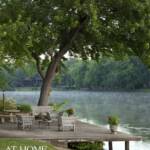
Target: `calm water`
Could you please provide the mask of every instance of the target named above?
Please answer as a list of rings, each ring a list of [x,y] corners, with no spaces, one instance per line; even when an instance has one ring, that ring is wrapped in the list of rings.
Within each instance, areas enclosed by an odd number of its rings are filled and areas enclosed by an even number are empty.
[[[150,150],[150,93],[146,92],[93,92],[73,91],[53,91],[51,95],[50,100],[52,102],[61,102],[65,100],[68,100],[69,102],[67,107],[73,106],[76,110],[76,115],[82,119],[82,120],[90,122],[96,124],[101,124],[105,126],[106,126],[107,122],[107,116],[112,115],[118,115],[121,119],[121,121],[120,130],[131,134],[143,136],[144,138],[144,142],[132,142],[131,145],[132,149],[130,150]],[[6,92],[6,96],[14,98],[18,102],[23,103],[21,102],[35,104],[38,102],[39,92]],[[117,144],[117,142],[113,145],[115,146],[115,150],[124,150],[123,143],[119,142]],[[107,150],[107,145],[106,148]]]

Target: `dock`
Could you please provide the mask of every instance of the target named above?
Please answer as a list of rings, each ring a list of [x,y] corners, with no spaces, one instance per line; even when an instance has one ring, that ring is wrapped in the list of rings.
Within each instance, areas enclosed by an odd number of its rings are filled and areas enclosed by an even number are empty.
[[[7,127],[6,126],[1,124],[0,127],[0,138],[25,138],[30,139],[43,140],[47,141],[51,143],[64,143],[66,144],[70,142],[85,142],[104,141],[108,142],[109,150],[113,150],[113,144],[111,144],[115,141],[124,141],[125,143],[125,150],[129,150],[130,148],[130,141],[138,141],[142,140],[142,138],[138,136],[135,136],[128,134],[120,132],[115,133],[117,134],[112,134],[109,129],[105,128],[101,126],[92,125],[88,123],[80,122],[82,121],[77,121],[76,124],[76,128],[75,132],[71,131],[58,131],[56,126],[40,128],[36,127],[30,130],[18,130],[16,126],[11,125]]]

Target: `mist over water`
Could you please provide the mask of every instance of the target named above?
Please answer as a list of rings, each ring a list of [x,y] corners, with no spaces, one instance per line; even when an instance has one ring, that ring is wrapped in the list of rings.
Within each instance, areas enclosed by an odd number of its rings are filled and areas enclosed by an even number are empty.
[[[131,142],[131,150],[150,150],[150,116],[149,118],[150,112],[150,93],[146,92],[94,92],[74,91],[53,91],[51,95],[50,100],[52,102],[61,102],[67,99],[69,102],[67,107],[71,106],[75,108],[77,116],[87,122],[106,126],[107,122],[107,117],[110,115],[115,115],[119,116],[121,121],[120,130],[121,131],[127,132],[134,135],[139,135],[143,137],[144,141],[136,142]],[[16,99],[18,103],[25,103],[36,104],[38,100],[39,94],[39,92],[35,92],[34,91],[30,92],[6,92],[5,95],[12,98]],[[114,145],[114,149],[117,150],[124,150],[124,143],[120,142],[115,142]],[[105,148],[107,150],[107,145],[106,143]]]

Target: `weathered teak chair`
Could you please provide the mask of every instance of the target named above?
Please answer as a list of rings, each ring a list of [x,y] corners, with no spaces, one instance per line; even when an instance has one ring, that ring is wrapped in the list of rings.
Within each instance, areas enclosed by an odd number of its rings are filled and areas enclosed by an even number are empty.
[[[62,131],[70,131],[71,130],[75,132],[75,127],[76,117],[72,116],[68,117],[63,116],[59,118],[59,130]]]
[[[33,116],[25,115],[18,115],[16,116],[17,120],[17,127],[20,129],[30,128],[31,129],[33,125],[34,119],[34,117]]]

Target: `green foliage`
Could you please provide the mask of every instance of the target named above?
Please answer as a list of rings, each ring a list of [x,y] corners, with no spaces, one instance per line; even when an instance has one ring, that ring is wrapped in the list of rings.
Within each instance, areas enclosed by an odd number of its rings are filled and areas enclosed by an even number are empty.
[[[38,58],[41,54],[45,54],[48,56],[40,63],[44,65],[47,60],[49,65],[49,57],[53,56],[59,51],[57,50],[67,46],[67,52],[70,48],[71,53],[79,53],[84,57],[89,57],[84,51],[80,51],[80,49],[85,49],[84,46],[88,47],[94,39],[98,39],[100,35],[99,33],[99,28],[101,24],[101,20],[98,19],[99,8],[96,6],[99,4],[94,1],[88,0],[90,1],[81,2],[77,0],[75,1],[56,1],[58,2],[52,1],[20,1],[15,0],[7,2],[3,1],[0,5],[1,10],[0,21],[1,25],[0,28],[1,50],[6,50],[5,52],[11,56],[15,59],[20,58],[25,61],[28,57],[30,62],[34,52]],[[83,25],[81,24],[84,23],[84,28],[81,29],[85,32],[78,32],[78,28]],[[82,42],[85,37],[88,37],[86,43]],[[78,37],[79,38],[73,38],[76,33],[79,33]],[[88,39],[92,34],[93,39]],[[91,50],[87,48],[87,51],[91,53]],[[76,47],[80,48],[77,51]],[[74,39],[72,43],[71,39]],[[78,41],[82,40],[80,43]],[[90,28],[90,30],[87,29]],[[94,55],[91,56],[94,57]]]
[[[131,90],[144,88],[148,88],[150,87],[149,82],[150,84],[150,73],[148,68],[136,57],[132,57],[123,61],[115,61],[112,59],[102,59],[98,62],[92,61],[88,61],[84,62],[80,60],[72,59],[68,61],[65,62],[66,67],[62,72],[61,74],[57,74],[56,78],[53,82],[53,87],[57,87],[69,89],[82,89],[87,88],[85,89],[100,90]],[[6,74],[2,74],[2,77],[7,77],[7,83],[9,80],[9,88],[22,87],[27,86],[25,81],[28,79],[28,81],[32,81],[30,86],[39,86],[40,84],[37,85],[36,82],[34,82],[37,78],[40,79],[36,72],[33,73],[35,74],[26,74],[23,68],[19,68],[12,72],[14,73],[6,71]],[[28,70],[32,70],[32,66],[28,66]],[[2,86],[3,88],[3,83]]]
[[[72,108],[70,108],[66,110],[66,112],[68,115],[69,116],[73,115],[74,113],[74,109]]]
[[[103,142],[93,142],[95,143],[87,142],[73,142],[68,144],[70,145],[68,147],[74,150],[103,150],[103,144],[104,146]]]
[[[26,86],[25,83],[26,85],[29,80],[33,80],[34,77],[34,82],[32,81],[34,84],[31,86],[36,86],[36,77],[39,77],[40,80],[40,78],[36,71],[33,69],[32,70],[33,66],[28,64],[29,65],[25,65],[24,68],[20,67],[17,67],[13,73],[13,75],[12,73],[13,80],[11,80],[11,86],[12,84],[13,88],[18,87],[22,87]]]
[[[36,68],[34,63],[30,63],[29,65],[29,63],[25,63],[23,66],[19,67],[17,67],[18,70],[22,70],[25,75],[29,77],[33,77],[37,72]]]
[[[101,59],[98,63],[94,61],[90,61],[84,62],[77,60],[71,60],[65,63],[68,70],[67,70],[59,76],[60,78],[60,82],[55,85],[59,85],[63,87],[74,87],[77,89],[84,88],[96,90],[131,90],[143,88],[149,88],[150,77],[150,73],[148,68],[136,57],[132,57],[123,61],[115,61],[112,59]]]
[[[26,113],[30,113],[32,110],[31,105],[27,104],[18,104],[17,107],[18,110],[20,110],[20,112]]]
[[[12,73],[13,75],[13,70],[10,65],[9,68],[7,65],[7,67],[3,65],[1,65],[0,70],[0,89],[4,91],[9,89],[9,91],[12,87],[11,80],[13,80]]]
[[[68,104],[68,100],[64,100],[63,102],[57,103],[50,103],[49,106],[52,107],[53,110],[56,111],[62,111],[67,104]]]
[[[5,101],[4,102],[5,102],[4,107],[5,105],[5,110],[9,110],[16,109],[17,108],[15,100],[10,99],[6,99],[5,97]],[[1,98],[0,101],[0,111],[3,111],[3,100]]]
[[[108,120],[109,125],[118,125],[120,122],[119,118],[116,116],[110,116],[109,115]]]
[[[7,80],[7,76],[4,76],[4,72],[0,72],[0,87],[1,85],[0,89],[4,90],[8,89],[9,86]]]
[[[102,56],[113,56],[118,59],[126,56],[127,54],[132,55],[136,55],[147,61],[149,57],[150,45],[149,41],[150,37],[149,28],[150,23],[149,19],[150,9],[149,11],[150,4],[150,0],[133,0],[127,1],[117,0],[119,1],[109,0],[104,1],[90,0],[83,1],[77,0],[72,0],[56,1],[52,0],[44,1],[23,1],[13,0],[7,1],[3,0],[0,4],[0,50],[15,60],[26,61],[32,61],[31,58],[40,57],[42,53],[46,56],[43,61],[42,58],[40,62],[44,69],[48,65],[50,60],[59,53],[57,52],[64,48],[68,51],[71,56],[80,57],[84,59],[97,59]],[[7,56],[2,54],[1,54],[2,59]]]
[[[70,71],[71,76],[75,82],[75,85],[77,88],[84,87],[84,81],[82,77],[85,77],[86,73],[88,70],[88,63],[86,62],[77,61],[76,63],[71,66]]]

